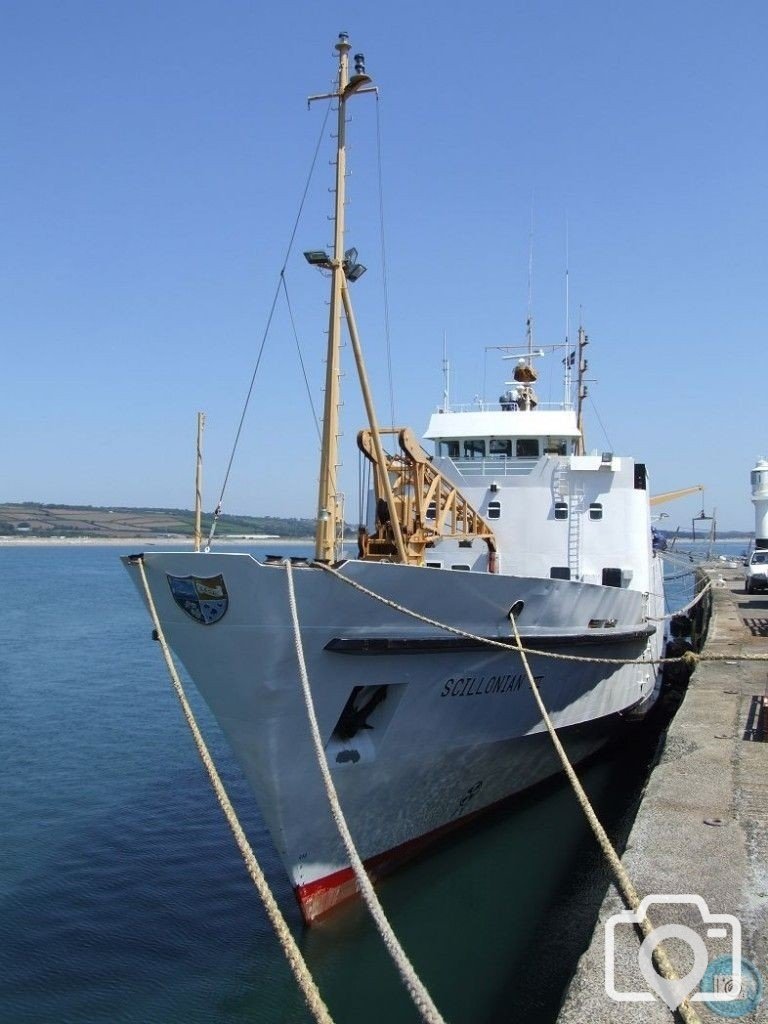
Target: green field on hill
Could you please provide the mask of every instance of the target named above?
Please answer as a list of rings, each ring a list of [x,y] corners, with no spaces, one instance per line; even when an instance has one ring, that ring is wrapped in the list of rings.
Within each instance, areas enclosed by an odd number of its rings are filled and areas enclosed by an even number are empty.
[[[0,503],[0,535],[19,537],[67,538],[78,537],[113,539],[136,537],[191,537],[194,529],[194,514],[191,510],[177,509],[77,506],[33,503]],[[263,534],[289,538],[302,538],[314,536],[316,521],[307,519],[238,516],[224,514],[219,519],[216,532],[219,537]],[[207,513],[203,518],[203,534],[209,532],[212,516]]]

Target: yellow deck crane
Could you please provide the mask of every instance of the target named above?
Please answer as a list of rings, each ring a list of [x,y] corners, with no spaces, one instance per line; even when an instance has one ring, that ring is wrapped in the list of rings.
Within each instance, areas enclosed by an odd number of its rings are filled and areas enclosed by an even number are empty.
[[[653,506],[661,504],[698,492],[704,492],[704,485],[699,484],[685,488],[661,493],[650,497],[650,505]]]

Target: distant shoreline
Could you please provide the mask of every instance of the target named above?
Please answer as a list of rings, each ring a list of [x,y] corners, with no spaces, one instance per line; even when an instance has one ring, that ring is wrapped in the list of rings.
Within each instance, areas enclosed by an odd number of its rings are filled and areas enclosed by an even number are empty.
[[[191,548],[193,544],[192,538],[127,537],[123,538],[79,537],[66,538],[58,537],[20,537],[0,536],[0,546],[15,547],[62,547],[77,546],[134,547],[138,548],[151,547],[173,550],[179,548]],[[252,547],[257,546],[305,544],[314,542],[314,538],[239,538],[215,537],[213,546],[217,548],[226,547]]]

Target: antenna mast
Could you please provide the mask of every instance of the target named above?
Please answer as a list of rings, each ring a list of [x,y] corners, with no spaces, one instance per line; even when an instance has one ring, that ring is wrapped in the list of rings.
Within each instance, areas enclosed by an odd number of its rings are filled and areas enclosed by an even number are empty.
[[[443,412],[448,412],[450,409],[450,365],[447,353],[447,334],[444,330],[443,335],[443,357],[442,361],[443,381]]]
[[[577,454],[581,455],[585,454],[585,442],[583,420],[583,404],[588,392],[585,376],[588,366],[587,360],[584,356],[584,351],[589,341],[581,323],[578,332],[578,367],[577,390],[577,427],[579,431],[579,436],[577,440]]]
[[[529,236],[528,281],[528,294],[527,299],[528,305],[526,323],[526,337],[528,353],[528,365],[532,366],[533,348],[533,328],[532,305],[532,283],[533,261],[533,198],[531,204]]]
[[[572,376],[571,372],[573,360],[570,344],[569,283],[569,245],[568,224],[566,220],[565,271],[565,356],[564,363],[565,367],[564,380],[564,407],[570,410],[572,403]]]

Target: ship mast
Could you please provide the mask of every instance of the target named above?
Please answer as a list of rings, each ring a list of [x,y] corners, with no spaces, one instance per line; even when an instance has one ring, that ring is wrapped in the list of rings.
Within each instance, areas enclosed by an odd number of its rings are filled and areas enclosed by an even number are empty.
[[[344,250],[345,225],[344,221],[346,161],[346,104],[351,95],[377,91],[365,71],[363,54],[355,54],[354,74],[349,76],[349,52],[351,48],[347,33],[341,32],[335,47],[339,55],[337,89],[334,93],[312,96],[308,100],[335,99],[338,105],[333,254],[329,257],[323,250],[304,253],[309,263],[331,271],[331,283],[326,373],[315,554],[317,561],[330,562],[336,559],[338,533],[343,530],[343,512],[336,482],[338,465],[341,335],[341,314],[344,309],[359,375],[364,400],[380,457],[383,465],[380,436],[363,363],[347,282],[357,280],[366,269],[357,262],[356,249]],[[390,507],[395,508],[388,478],[383,484]],[[401,562],[406,559],[402,537],[398,536],[398,551]]]
[[[343,257],[346,159],[346,141],[345,91],[349,83],[348,57],[351,47],[346,33],[341,33],[335,47],[339,55],[338,78],[336,98],[338,103],[337,152],[335,183],[334,241],[331,265],[331,285],[321,459],[319,486],[315,557],[322,562],[334,560],[338,513],[338,500],[336,477],[338,460],[340,351],[341,345],[341,290],[343,275],[342,261]]]

